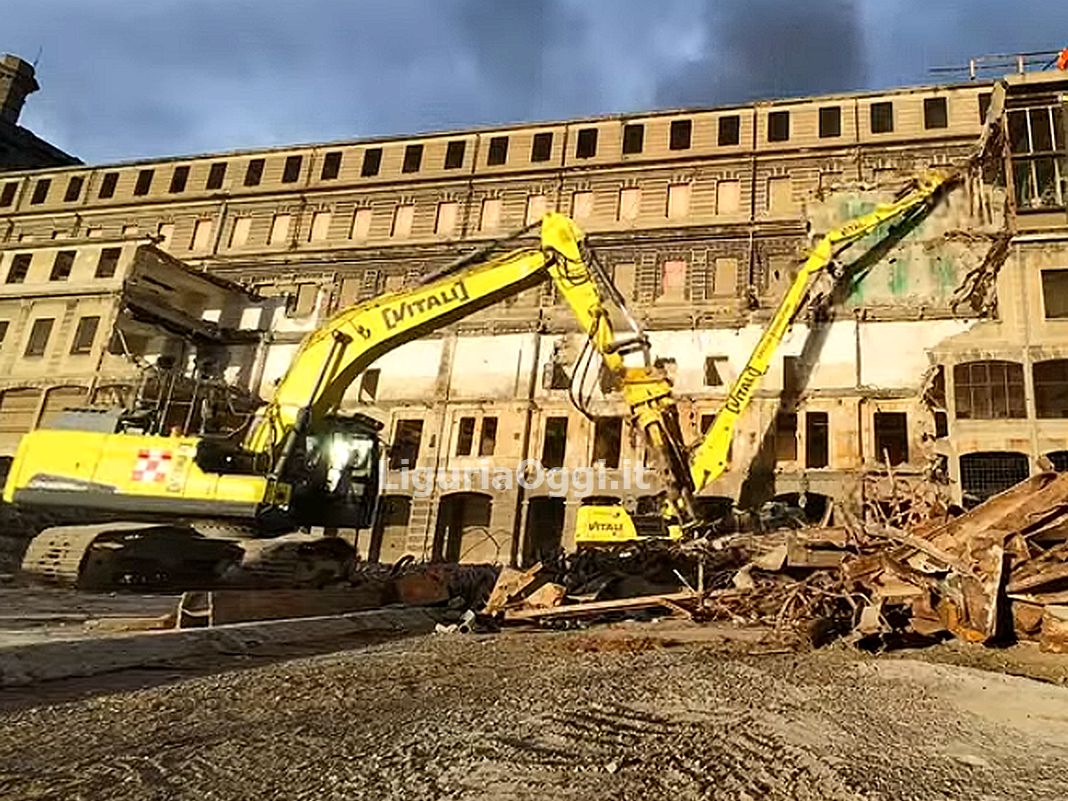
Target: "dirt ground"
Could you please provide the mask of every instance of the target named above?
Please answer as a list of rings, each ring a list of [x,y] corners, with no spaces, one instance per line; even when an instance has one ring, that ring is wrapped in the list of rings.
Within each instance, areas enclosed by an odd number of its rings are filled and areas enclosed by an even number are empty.
[[[650,625],[583,632],[427,636],[338,653],[189,678],[132,691],[115,691],[115,681],[102,676],[97,695],[78,701],[9,711],[0,718],[0,798],[7,799],[581,799],[1051,799],[1068,797],[1068,688],[1049,683],[909,658],[872,659],[840,647],[802,654],[777,653],[754,638],[724,640]]]

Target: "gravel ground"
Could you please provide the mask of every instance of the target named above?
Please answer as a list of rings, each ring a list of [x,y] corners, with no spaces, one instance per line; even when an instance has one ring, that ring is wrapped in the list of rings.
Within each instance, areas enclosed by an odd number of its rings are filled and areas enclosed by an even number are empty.
[[[588,633],[437,635],[186,680],[172,684],[15,711],[0,717],[0,798],[6,799],[414,799],[814,799],[1060,799],[1068,794],[1068,688],[956,666],[903,659],[868,659],[839,648],[803,654],[755,654],[760,645],[648,636],[649,627]]]

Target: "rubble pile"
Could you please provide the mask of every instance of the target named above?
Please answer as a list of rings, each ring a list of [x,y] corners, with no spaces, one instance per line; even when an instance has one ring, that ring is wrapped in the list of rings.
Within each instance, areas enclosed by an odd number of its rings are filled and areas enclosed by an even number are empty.
[[[1068,653],[1068,474],[1041,473],[955,517],[937,500],[899,505],[894,513],[874,512],[861,520],[839,511],[837,526],[812,526],[681,543],[650,541],[612,552],[596,551],[570,555],[524,570],[503,570],[483,612],[505,623],[564,625],[638,616],[681,615],[697,621],[717,620],[764,625],[805,634],[815,645],[843,635],[863,647],[890,647],[955,637],[972,643],[997,644],[1023,639],[1039,641],[1043,650]]]

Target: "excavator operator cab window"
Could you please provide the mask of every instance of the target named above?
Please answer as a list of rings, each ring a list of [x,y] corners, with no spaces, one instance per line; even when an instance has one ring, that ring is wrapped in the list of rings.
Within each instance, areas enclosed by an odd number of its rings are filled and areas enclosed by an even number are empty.
[[[325,482],[324,490],[329,493],[346,494],[356,484],[364,485],[374,476],[379,449],[375,437],[366,433],[343,430],[336,430],[326,433],[309,436],[306,441],[307,462],[313,473],[318,473]]]

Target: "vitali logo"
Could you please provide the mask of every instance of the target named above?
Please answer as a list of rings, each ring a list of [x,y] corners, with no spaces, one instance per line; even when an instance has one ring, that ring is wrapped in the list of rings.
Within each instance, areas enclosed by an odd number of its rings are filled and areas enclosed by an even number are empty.
[[[435,292],[425,297],[412,300],[403,301],[397,304],[381,308],[386,327],[391,330],[397,327],[405,319],[414,318],[442,307],[461,303],[469,298],[468,290],[461,279],[448,287]]]

